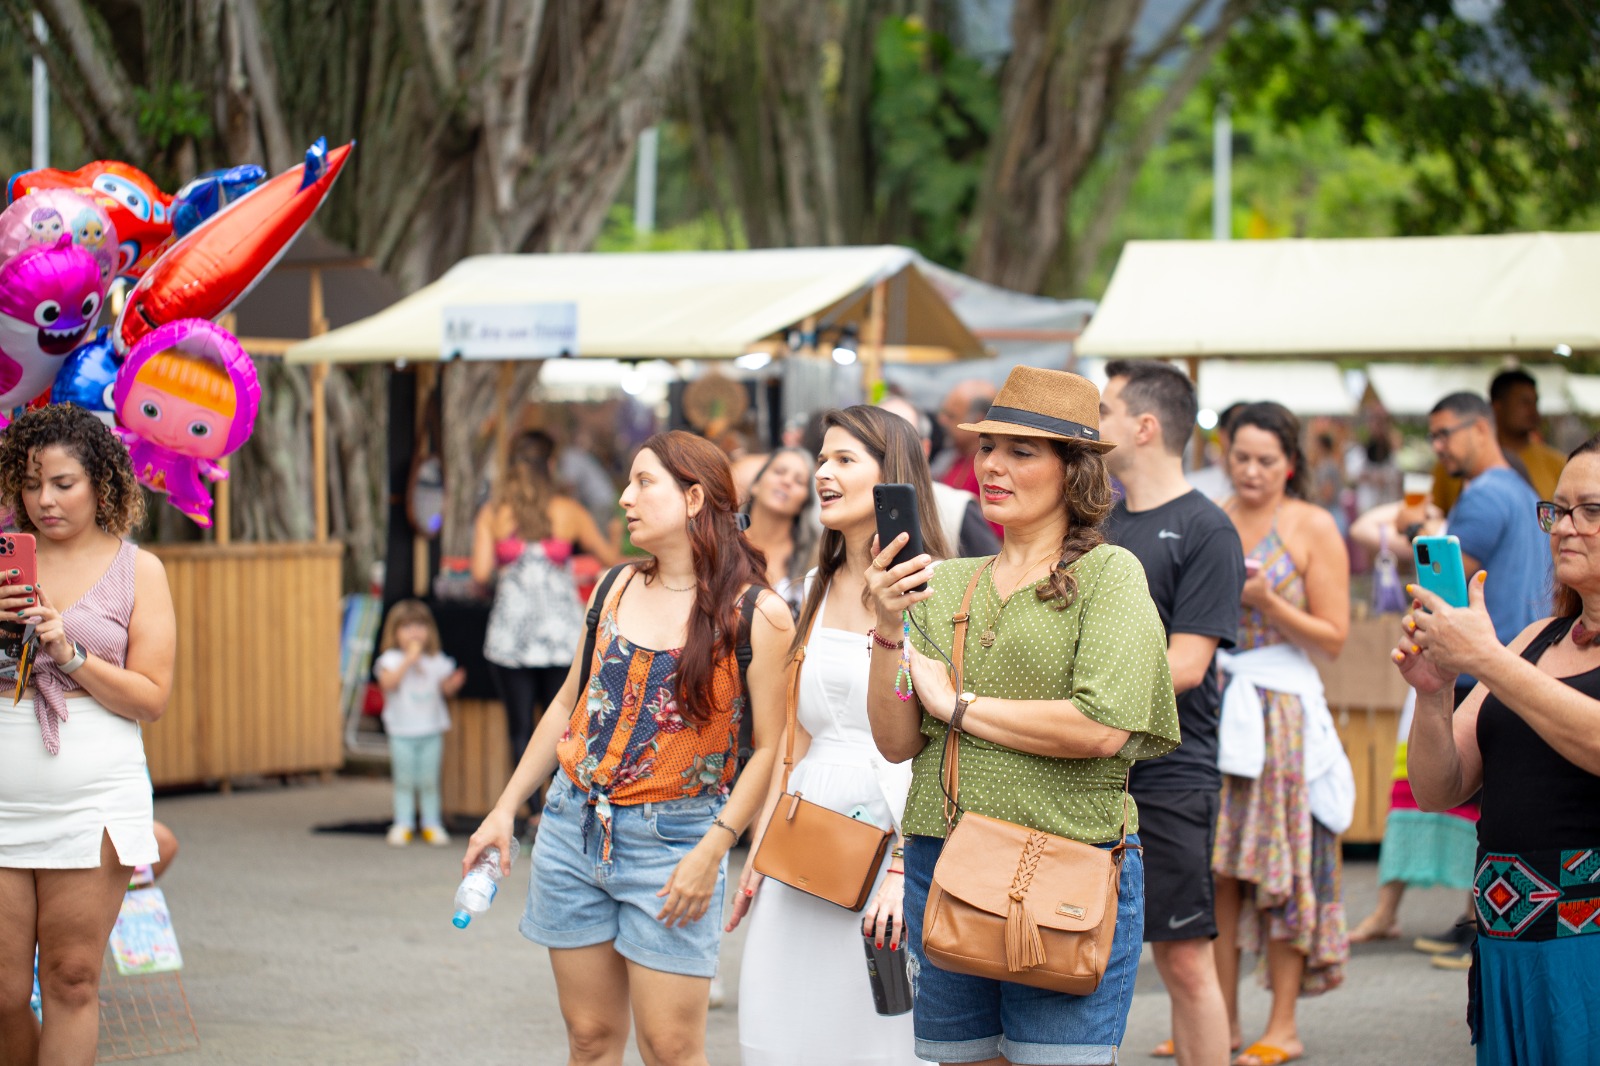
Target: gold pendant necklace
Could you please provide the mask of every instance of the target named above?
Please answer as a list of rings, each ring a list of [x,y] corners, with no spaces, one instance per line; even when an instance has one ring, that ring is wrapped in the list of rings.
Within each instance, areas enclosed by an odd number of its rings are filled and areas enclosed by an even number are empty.
[[[1001,597],[995,578],[994,571],[997,566],[998,558],[990,563],[991,588],[996,600],[996,612],[993,620],[980,635],[979,642],[984,649],[991,649],[997,641],[996,627],[1008,599]],[[1024,577],[1039,563],[1035,562],[1024,568],[1023,573]],[[1012,589],[1012,596],[1022,587],[1022,582]],[[1047,556],[1038,562],[1044,562]],[[1058,548],[1055,554],[1059,554]]]

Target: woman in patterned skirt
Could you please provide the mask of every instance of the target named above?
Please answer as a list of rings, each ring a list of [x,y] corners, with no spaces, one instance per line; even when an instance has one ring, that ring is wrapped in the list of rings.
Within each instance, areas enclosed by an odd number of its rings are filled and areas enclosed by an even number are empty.
[[[1424,810],[1448,810],[1482,789],[1474,894],[1479,933],[1473,944],[1468,1016],[1480,1066],[1532,1066],[1600,1061],[1593,1008],[1600,991],[1600,641],[1600,437],[1593,437],[1571,454],[1551,500],[1537,504],[1537,521],[1550,538],[1557,584],[1553,616],[1531,624],[1507,646],[1501,646],[1483,601],[1483,588],[1496,575],[1480,571],[1469,584],[1469,607],[1453,608],[1420,587],[1393,658],[1418,695],[1408,748],[1412,788]],[[1454,711],[1454,680],[1469,668],[1479,683]]]
[[[1216,956],[1235,1047],[1241,1042],[1237,989],[1241,947],[1264,958],[1273,1007],[1264,1034],[1235,1059],[1236,1066],[1276,1066],[1304,1055],[1296,1024],[1296,997],[1328,990],[1341,984],[1348,948],[1341,898],[1337,833],[1348,827],[1348,815],[1318,815],[1314,782],[1307,780],[1307,747],[1349,770],[1321,698],[1321,682],[1306,652],[1332,658],[1340,652],[1349,628],[1348,554],[1330,513],[1301,499],[1306,474],[1297,421],[1281,404],[1257,402],[1236,413],[1227,465],[1236,494],[1223,503],[1246,548],[1248,578],[1241,597],[1244,609],[1232,676],[1258,696],[1260,711],[1253,725],[1260,747],[1253,763],[1232,749],[1227,699],[1220,742],[1224,783],[1213,859],[1218,929]],[[1266,685],[1258,680],[1266,648],[1278,677]]]

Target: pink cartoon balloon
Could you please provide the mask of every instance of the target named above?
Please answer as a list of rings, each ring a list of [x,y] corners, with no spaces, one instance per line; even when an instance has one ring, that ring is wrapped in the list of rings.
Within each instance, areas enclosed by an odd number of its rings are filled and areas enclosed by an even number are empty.
[[[8,415],[15,407],[26,404],[49,388],[67,355],[85,339],[99,314],[104,294],[98,264],[88,253],[73,245],[71,237],[64,232],[52,247],[28,247],[0,265],[0,415]]]
[[[130,351],[118,373],[112,394],[113,407],[121,426],[117,433],[128,445],[137,477],[153,490],[168,494],[169,502],[202,527],[211,527],[212,498],[206,483],[228,477],[216,461],[238,449],[252,433],[261,395],[252,360],[231,334],[207,320],[187,319],[167,324],[145,335]]]
[[[56,245],[62,235],[70,235],[74,244],[94,257],[103,277],[102,294],[114,276],[118,265],[119,249],[118,237],[107,211],[93,199],[68,190],[46,189],[22,197],[0,212],[0,262],[8,259],[27,247]]]

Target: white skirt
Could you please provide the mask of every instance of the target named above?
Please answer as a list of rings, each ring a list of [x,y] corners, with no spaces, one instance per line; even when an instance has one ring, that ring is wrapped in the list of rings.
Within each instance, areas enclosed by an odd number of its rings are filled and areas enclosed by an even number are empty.
[[[917,1066],[912,1014],[884,1017],[875,1012],[861,927],[862,916],[766,877],[750,910],[740,976],[738,1016],[743,1066]],[[878,825],[894,824],[877,777],[863,754],[854,766],[826,760],[842,746],[817,740],[790,777],[791,791],[802,791],[807,799],[844,814],[861,805]],[[874,894],[884,875],[880,870]]]
[[[46,751],[30,697],[12,706],[9,699],[0,699],[0,867],[31,869],[90,869],[100,867],[102,834],[108,834],[122,866],[152,865],[160,857],[153,831],[152,789],[139,724],[109,711],[89,696],[67,699],[68,718],[60,726],[60,754],[53,756]]]

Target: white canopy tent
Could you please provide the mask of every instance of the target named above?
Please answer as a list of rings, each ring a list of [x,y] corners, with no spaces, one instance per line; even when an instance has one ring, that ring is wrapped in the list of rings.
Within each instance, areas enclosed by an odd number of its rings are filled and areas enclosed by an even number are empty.
[[[1227,241],[1131,241],[1125,246],[1102,303],[1078,342],[1079,354],[1098,357],[1415,358],[1425,355],[1495,357],[1510,354],[1547,356],[1563,345],[1572,352],[1600,353],[1600,233],[1533,233],[1486,236],[1329,240]]]
[[[1249,402],[1269,398],[1282,404],[1295,414],[1304,417],[1325,415],[1348,416],[1355,412],[1358,400],[1346,385],[1345,374],[1333,362],[1276,362],[1269,368],[1253,362],[1230,360],[1208,360],[1200,365],[1197,395],[1199,408],[1219,413],[1236,402]]]
[[[577,305],[578,356],[641,359],[725,359],[779,346],[785,332],[813,318],[820,327],[854,326],[863,344],[870,344],[875,290],[882,294],[883,355],[886,361],[934,362],[985,355],[983,346],[922,273],[918,254],[904,247],[872,247],[649,253],[488,255],[463,259],[436,281],[370,317],[290,347],[285,355],[289,363],[343,363],[440,360],[443,311],[447,306],[571,301]]]
[[[1511,364],[1463,363],[1422,364],[1374,363],[1366,368],[1368,380],[1378,399],[1391,414],[1400,417],[1425,417],[1438,400],[1453,392],[1470,391],[1487,398],[1491,380]],[[1564,366],[1527,364],[1518,367],[1534,377],[1537,383],[1540,413],[1547,416],[1574,414],[1588,416],[1600,415],[1600,376],[1570,373]]]

